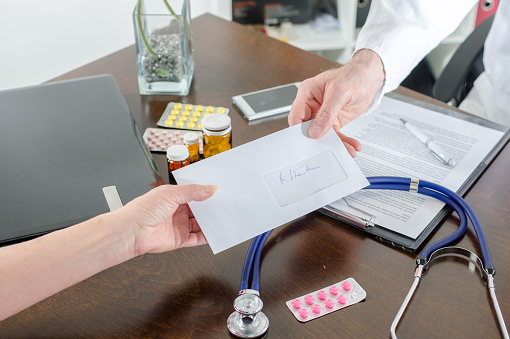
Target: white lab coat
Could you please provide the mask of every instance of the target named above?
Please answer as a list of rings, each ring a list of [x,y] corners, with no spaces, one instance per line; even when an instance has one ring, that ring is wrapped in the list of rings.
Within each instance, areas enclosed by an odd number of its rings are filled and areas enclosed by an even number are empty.
[[[453,32],[463,19],[479,1],[472,0],[375,0],[371,4],[371,10],[357,40],[355,51],[364,48],[372,49],[381,57],[386,75],[384,86],[376,96],[368,111],[375,109],[379,104],[383,94],[396,89],[399,85],[417,64],[422,59],[446,37]],[[510,126],[510,0],[501,0],[492,26],[485,43],[484,56],[485,71],[475,82],[474,87],[459,108],[490,120]]]

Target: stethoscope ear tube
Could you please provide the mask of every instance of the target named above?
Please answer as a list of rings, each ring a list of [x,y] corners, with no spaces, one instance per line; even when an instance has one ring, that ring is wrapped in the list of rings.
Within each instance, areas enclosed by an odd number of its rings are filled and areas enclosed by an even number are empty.
[[[508,339],[509,337],[505,322],[497,299],[495,290],[494,277],[489,271],[484,268],[482,260],[472,252],[464,248],[451,246],[452,247],[443,247],[433,252],[424,264],[418,264],[417,269],[416,267],[413,284],[410,289],[396,315],[391,325],[390,332],[393,339],[397,339],[396,329],[400,321],[422,278],[423,272],[428,269],[434,260],[439,258],[453,256],[463,258],[474,264],[479,270],[481,275],[485,277],[488,283],[488,287],[493,305],[496,312],[503,338]]]
[[[501,330],[504,338],[509,338],[508,332],[496,297],[494,281],[495,269],[493,266],[487,242],[480,224],[476,216],[468,204],[458,194],[439,185],[425,181],[414,180],[409,178],[387,177],[373,177],[367,178],[371,184],[365,189],[384,189],[410,191],[426,195],[438,199],[453,208],[459,216],[460,222],[459,228],[455,232],[425,248],[420,254],[416,260],[418,266],[415,271],[414,280],[412,285],[392,323],[390,331],[392,338],[397,338],[396,331],[399,322],[418,286],[423,273],[436,258],[447,256],[454,256],[466,258],[477,265],[488,282],[488,286],[495,311],[496,311]],[[483,261],[471,251],[458,247],[445,247],[458,239],[465,233],[469,217],[475,231],[483,256]]]

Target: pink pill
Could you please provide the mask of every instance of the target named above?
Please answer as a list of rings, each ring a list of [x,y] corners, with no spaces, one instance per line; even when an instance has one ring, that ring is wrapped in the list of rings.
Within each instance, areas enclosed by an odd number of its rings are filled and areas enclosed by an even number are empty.
[[[167,148],[167,146],[166,145],[162,145],[161,148],[162,150],[166,150]]]
[[[351,289],[351,283],[349,281],[346,281],[342,282],[341,286],[343,290],[348,291]]]
[[[162,132],[163,135],[167,135],[167,131],[165,130],[163,131]]]
[[[308,318],[309,314],[308,310],[304,309],[302,309],[298,311],[299,316],[302,318]]]
[[[178,135],[181,133],[178,131],[174,131],[174,135]]]
[[[180,141],[177,141],[176,143],[177,145],[181,145],[184,144]]]
[[[160,134],[156,132],[157,133],[154,133],[155,138],[156,137],[159,137],[160,135]]]
[[[329,289],[329,291],[331,294],[336,296],[336,294],[337,296],[339,292],[339,288],[335,286],[331,286]]]
[[[346,296],[342,295],[338,296],[337,299],[338,303],[343,304],[341,305],[346,304],[347,300]]]
[[[171,142],[168,140],[164,140],[164,144],[167,145]]]
[[[150,144],[152,145],[149,145],[149,149],[154,149],[154,145]]]
[[[313,296],[309,295],[304,298],[306,304],[311,305],[315,302],[315,300]]]
[[[184,135],[180,135],[179,137],[182,141],[184,139]]]
[[[152,140],[153,138],[153,136],[152,135],[148,135],[147,138],[148,140]]]
[[[316,314],[320,314],[322,310],[321,306],[316,304],[312,306],[311,305],[312,312]]]
[[[335,308],[334,307],[334,302],[331,300],[329,299],[325,301],[325,307],[331,309]]]
[[[302,304],[300,300],[296,299],[294,300],[293,300],[291,304],[292,304],[292,306],[296,309],[300,309]]]
[[[327,296],[327,293],[324,291],[319,291],[317,294],[318,299],[321,300],[325,300]]]
[[[160,136],[159,139],[160,140],[162,141],[166,139],[164,136]]]
[[[161,142],[157,142],[156,145],[158,147],[162,146],[161,145]]]
[[[199,137],[202,137],[203,133],[202,135],[202,132],[200,132],[198,133]]]
[[[151,129],[150,132],[151,134],[155,134],[156,132],[156,130],[155,129]]]
[[[177,138],[173,137],[170,139],[174,142],[177,141]]]

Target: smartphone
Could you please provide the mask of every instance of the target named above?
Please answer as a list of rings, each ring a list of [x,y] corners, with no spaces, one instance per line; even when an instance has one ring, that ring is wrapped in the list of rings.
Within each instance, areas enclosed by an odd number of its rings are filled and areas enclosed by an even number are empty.
[[[233,104],[238,108],[247,120],[251,121],[253,120],[289,112],[292,104],[297,94],[298,87],[300,82],[269,88],[232,97]]]

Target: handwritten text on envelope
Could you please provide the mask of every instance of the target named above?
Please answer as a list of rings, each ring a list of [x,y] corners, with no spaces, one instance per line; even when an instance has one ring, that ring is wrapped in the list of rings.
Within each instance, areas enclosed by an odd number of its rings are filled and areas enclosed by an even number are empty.
[[[265,175],[265,179],[277,201],[280,206],[285,206],[295,202],[304,198],[341,181],[347,179],[347,175],[333,154],[331,150],[328,150],[301,161]]]

